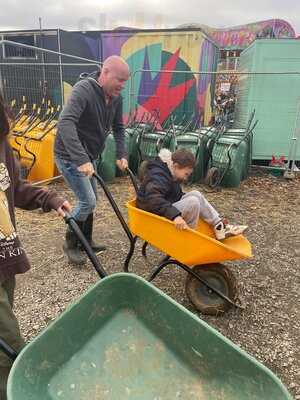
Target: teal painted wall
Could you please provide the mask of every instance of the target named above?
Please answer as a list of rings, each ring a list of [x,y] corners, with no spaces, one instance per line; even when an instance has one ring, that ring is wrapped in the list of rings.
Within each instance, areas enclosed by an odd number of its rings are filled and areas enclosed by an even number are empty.
[[[300,104],[300,75],[271,75],[240,75],[236,111],[235,127],[245,126],[252,110],[256,109],[256,118],[260,121],[254,133],[253,152],[253,159],[259,159],[266,160],[271,159],[272,155],[279,156],[284,155],[287,159],[290,146],[290,140],[294,131],[296,117]],[[300,72],[300,41],[291,39],[284,39],[280,40],[257,40],[241,54],[239,70],[243,72]],[[300,160],[300,145],[297,152],[297,159]]]

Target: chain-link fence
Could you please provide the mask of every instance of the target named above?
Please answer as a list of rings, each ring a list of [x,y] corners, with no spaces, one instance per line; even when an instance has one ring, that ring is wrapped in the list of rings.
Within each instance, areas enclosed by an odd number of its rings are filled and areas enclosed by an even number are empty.
[[[145,69],[133,71],[127,89],[123,94],[127,117],[134,114],[137,120],[149,119],[149,115],[156,119],[160,128],[171,123],[182,128],[195,129],[214,126],[220,131],[229,130],[245,130],[253,109],[258,123],[253,134],[252,162],[286,166],[300,159],[299,133],[300,73],[295,66],[288,65],[287,62],[276,64],[276,69],[266,61],[260,66],[261,70],[253,72],[251,61],[246,55],[239,61],[239,71],[201,71],[157,70]],[[16,110],[26,103],[28,110],[39,104],[63,105],[74,84],[82,73],[89,73],[99,68],[100,63],[83,58],[8,41],[0,41],[0,86],[7,102],[13,102]]]
[[[25,100],[29,108],[34,104],[38,105],[49,101],[55,105],[63,105],[69,93],[71,88],[78,79],[81,73],[89,73],[99,68],[100,63],[88,59],[30,46],[4,40],[0,42],[0,87],[7,102],[14,101],[18,108]]]

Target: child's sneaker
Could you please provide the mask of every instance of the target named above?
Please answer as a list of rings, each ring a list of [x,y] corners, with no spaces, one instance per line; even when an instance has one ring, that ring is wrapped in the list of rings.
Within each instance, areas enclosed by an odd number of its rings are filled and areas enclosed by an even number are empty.
[[[235,236],[240,235],[247,230],[248,226],[244,225],[226,225],[225,229],[226,231],[226,237],[229,236]]]
[[[214,232],[217,240],[222,240],[230,236],[236,236],[242,234],[248,227],[249,226],[241,225],[235,225],[225,224],[223,220],[219,221],[214,227]]]
[[[214,229],[215,236],[217,240],[222,240],[226,238],[226,231],[225,224],[222,220],[216,224],[213,229]]]

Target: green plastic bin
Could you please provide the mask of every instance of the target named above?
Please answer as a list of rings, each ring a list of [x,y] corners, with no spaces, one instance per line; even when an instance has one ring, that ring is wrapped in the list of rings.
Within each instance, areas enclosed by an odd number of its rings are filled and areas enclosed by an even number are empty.
[[[245,168],[243,171],[242,176],[242,180],[246,179],[249,175],[252,162],[252,152],[253,144],[252,146],[253,138],[253,134],[251,134],[245,139],[245,143],[247,144],[247,161],[245,164]],[[224,132],[222,136],[230,138],[235,138],[239,140],[240,140],[244,137],[246,133],[246,129],[228,129],[228,130]]]
[[[190,179],[191,183],[196,183],[201,181],[205,177],[206,171],[206,167],[205,162],[206,158],[205,153],[207,140],[206,136],[202,135],[201,133],[191,132],[186,132],[177,136],[176,137],[176,142],[177,148],[184,148],[192,152],[196,158],[196,162],[195,166],[194,171]]]
[[[152,160],[157,156],[158,152],[157,144],[159,144],[159,148],[167,148],[172,151],[171,145],[173,144],[171,132],[167,133],[164,131],[157,131],[153,132],[145,132],[140,135],[138,144],[139,152],[139,162],[146,160]]]
[[[137,173],[139,160],[138,153],[138,137],[141,132],[138,128],[139,127],[135,127],[133,128],[128,128],[126,129],[126,133],[128,137],[128,156],[129,168],[135,173]]]
[[[224,174],[223,178],[220,184],[225,187],[238,187],[245,174],[249,160],[249,147],[245,140],[241,142],[239,138],[222,136],[217,141],[214,145],[212,152],[212,158],[210,168],[217,168],[221,176]]]
[[[105,148],[98,160],[97,163],[97,171],[99,175],[103,178],[105,182],[111,182],[115,179],[116,175],[116,146],[114,138],[112,134],[108,134],[105,144]]]

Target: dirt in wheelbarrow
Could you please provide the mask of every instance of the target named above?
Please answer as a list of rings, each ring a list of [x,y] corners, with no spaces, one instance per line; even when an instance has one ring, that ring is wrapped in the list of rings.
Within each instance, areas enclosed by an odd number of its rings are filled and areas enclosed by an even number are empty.
[[[198,185],[188,188],[201,190],[223,215],[233,222],[250,225],[247,236],[252,243],[254,251],[254,259],[229,263],[238,281],[239,295],[246,310],[231,309],[224,315],[216,317],[201,315],[193,307],[187,298],[184,291],[186,275],[183,271],[170,267],[159,275],[154,282],[159,288],[189,309],[230,339],[236,344],[270,368],[285,384],[296,399],[300,399],[300,236],[300,178],[289,181],[255,170],[250,177],[237,189],[223,189],[219,191],[212,191],[204,185]],[[89,261],[84,267],[78,268],[69,266],[61,249],[66,225],[52,213],[44,214],[39,211],[30,212],[17,210],[18,229],[24,245],[31,260],[32,268],[27,274],[18,277],[15,307],[24,337],[29,340],[35,336],[63,311],[70,303],[86,291],[98,278]],[[100,191],[96,214],[95,239],[106,244],[109,250],[99,256],[108,273],[120,272],[128,249],[128,240],[107,200]],[[108,186],[126,216],[125,202],[135,195],[128,178],[118,178],[114,183]],[[139,242],[132,263],[132,271],[146,278],[151,268],[144,260],[140,254],[141,245]],[[74,203],[74,197],[62,181],[50,186]],[[149,250],[151,260],[154,264],[161,256],[156,250]]]

